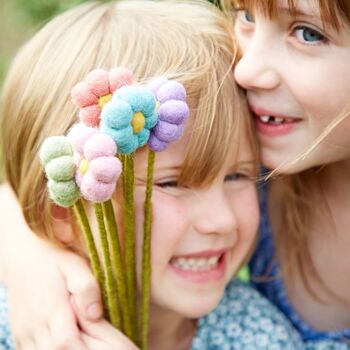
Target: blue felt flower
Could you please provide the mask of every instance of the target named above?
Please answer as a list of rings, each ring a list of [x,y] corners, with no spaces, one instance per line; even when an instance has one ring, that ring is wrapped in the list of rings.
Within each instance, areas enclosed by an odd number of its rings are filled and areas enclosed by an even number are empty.
[[[154,94],[147,88],[139,86],[126,86],[119,89],[114,95],[111,101],[104,106],[101,115],[102,120],[100,126],[102,132],[109,134],[116,143],[118,148],[118,153],[127,154],[134,152],[138,148],[144,146],[147,142],[150,136],[150,129],[156,125],[158,117],[156,106],[156,100]]]

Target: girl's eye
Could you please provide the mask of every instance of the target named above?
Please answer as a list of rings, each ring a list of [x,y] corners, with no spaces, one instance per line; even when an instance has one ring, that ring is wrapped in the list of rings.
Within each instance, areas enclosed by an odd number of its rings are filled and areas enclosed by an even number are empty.
[[[243,17],[245,20],[246,21],[252,23],[254,23],[254,17],[248,12],[250,11],[244,10],[243,11]]]
[[[248,177],[248,176],[244,174],[236,172],[236,173],[229,174],[225,176],[225,181],[235,181],[245,179],[249,178]]]
[[[237,9],[237,15],[240,20],[244,23],[254,23],[254,18],[250,13],[248,10],[241,9]]]
[[[159,182],[155,184],[157,186],[161,188],[171,188],[169,187],[175,188],[173,187],[178,187],[178,182],[174,180],[170,180],[170,181]]]
[[[314,29],[304,26],[297,26],[299,27],[294,28],[294,32],[297,39],[304,43],[313,45],[323,43],[326,41],[326,37]]]

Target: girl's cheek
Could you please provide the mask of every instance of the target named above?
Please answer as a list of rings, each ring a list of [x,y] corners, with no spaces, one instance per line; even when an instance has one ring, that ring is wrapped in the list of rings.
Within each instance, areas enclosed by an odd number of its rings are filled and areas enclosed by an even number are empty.
[[[152,236],[152,254],[155,263],[170,259],[176,252],[182,238],[186,235],[188,220],[186,216],[186,207],[183,200],[177,197],[171,196],[167,194],[155,192],[152,197],[153,207]]]
[[[238,216],[238,220],[240,221],[240,225],[242,230],[246,236],[246,238],[251,238],[255,236],[257,232],[259,220],[259,208],[257,192],[253,183],[246,188],[242,191],[240,196],[236,196],[235,206],[235,210]]]

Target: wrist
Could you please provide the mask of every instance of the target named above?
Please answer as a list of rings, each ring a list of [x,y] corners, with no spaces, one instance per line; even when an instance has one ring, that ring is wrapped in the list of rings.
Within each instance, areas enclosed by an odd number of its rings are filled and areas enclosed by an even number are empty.
[[[1,215],[0,224],[0,282],[6,283],[7,277],[10,272],[10,267],[17,264],[20,257],[20,247],[25,247],[24,236],[23,232],[28,229],[23,217],[21,209],[15,196],[8,183],[4,183],[0,185],[0,211]]]

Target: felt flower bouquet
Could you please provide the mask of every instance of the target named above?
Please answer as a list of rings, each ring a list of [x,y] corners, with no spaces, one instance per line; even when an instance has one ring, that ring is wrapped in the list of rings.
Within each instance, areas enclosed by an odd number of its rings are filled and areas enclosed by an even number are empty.
[[[177,82],[162,78],[156,79],[145,86],[134,81],[132,72],[124,68],[116,68],[108,72],[99,68],[89,73],[83,82],[78,83],[72,90],[72,97],[79,109],[77,122],[66,135],[48,137],[40,148],[40,159],[48,180],[48,194],[55,204],[66,208],[72,206],[82,230],[93,272],[99,282],[102,292],[106,316],[114,326],[118,328],[143,349],[147,349],[151,268],[150,263],[151,251],[150,247],[152,214],[151,201],[155,153],[166,149],[169,143],[176,140],[182,135],[184,123],[190,113],[186,101],[186,92],[183,86]],[[148,159],[146,193],[144,208],[144,227],[142,269],[141,305],[137,308],[135,243],[134,230],[134,179],[133,154],[137,149],[148,145]],[[119,236],[112,199],[113,194],[119,185],[123,187],[123,235]],[[91,203],[95,213],[99,234],[93,234],[86,210],[87,201]],[[99,255],[97,245],[102,248]]]

